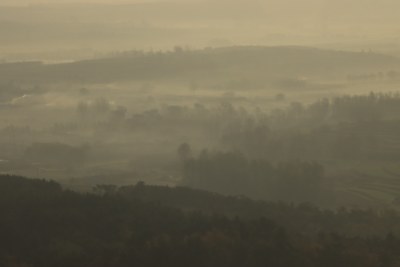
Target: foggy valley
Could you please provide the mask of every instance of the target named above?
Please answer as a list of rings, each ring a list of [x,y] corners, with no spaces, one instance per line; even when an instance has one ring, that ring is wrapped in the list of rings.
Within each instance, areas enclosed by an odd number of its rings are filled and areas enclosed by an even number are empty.
[[[400,213],[400,36],[397,12],[400,4],[392,0],[374,1],[285,0],[259,1],[62,1],[21,1],[0,2],[0,227],[0,266],[340,266],[397,266],[400,262]]]

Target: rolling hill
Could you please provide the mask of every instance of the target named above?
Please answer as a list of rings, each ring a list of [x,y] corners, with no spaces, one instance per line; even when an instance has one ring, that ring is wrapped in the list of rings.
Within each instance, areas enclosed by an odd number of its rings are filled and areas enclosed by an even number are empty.
[[[38,62],[14,63],[0,65],[0,76],[3,81],[18,81],[42,83],[53,82],[68,82],[91,83],[129,81],[153,81],[202,79],[207,80],[214,79],[241,78],[251,80],[268,80],[279,77],[345,77],[347,73],[369,71],[387,71],[400,68],[400,60],[394,57],[366,52],[347,52],[301,47],[272,47],[241,46],[189,51],[179,48],[172,52],[127,52],[105,58],[88,60],[59,64],[45,64]]]

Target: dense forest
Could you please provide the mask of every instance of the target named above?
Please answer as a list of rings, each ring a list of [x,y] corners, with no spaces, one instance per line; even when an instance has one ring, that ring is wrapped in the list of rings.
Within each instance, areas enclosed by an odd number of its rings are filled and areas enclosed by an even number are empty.
[[[183,183],[195,188],[202,188],[208,190],[235,195],[245,195],[263,199],[285,200],[285,201],[298,203],[307,202],[319,203],[320,205],[329,198],[328,190],[323,187],[324,171],[322,166],[314,162],[310,163],[293,161],[279,163],[275,166],[264,160],[247,160],[244,155],[237,152],[222,152],[210,153],[203,150],[197,158],[184,158]]]
[[[57,183],[43,180],[32,180],[20,177],[2,175],[0,179],[0,216],[0,262],[2,266],[186,266],[335,266],[399,266],[400,239],[387,227],[389,222],[396,227],[399,214],[392,212],[377,214],[371,211],[342,210],[337,212],[327,212],[306,206],[291,206],[258,202],[240,198],[232,198],[184,188],[150,187],[140,183],[135,186],[118,188],[110,185],[99,185],[90,193],[83,194],[65,190]],[[313,227],[314,233],[308,232],[299,225],[293,224],[294,220],[301,225],[301,218],[312,217],[311,223],[319,223],[320,228]],[[358,230],[363,226],[367,227],[359,236],[345,230]],[[214,213],[204,212],[209,206],[210,201],[215,208]],[[375,230],[384,229],[381,233],[367,231],[371,228]]]

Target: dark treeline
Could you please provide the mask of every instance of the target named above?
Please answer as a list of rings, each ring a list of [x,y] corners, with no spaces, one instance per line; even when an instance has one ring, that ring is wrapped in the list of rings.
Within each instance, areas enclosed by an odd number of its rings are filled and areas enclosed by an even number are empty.
[[[324,170],[322,166],[314,162],[289,161],[276,164],[272,164],[265,160],[249,160],[244,155],[239,152],[209,152],[205,150],[196,157],[183,158],[183,184],[193,187],[226,194],[239,195],[241,194],[261,199],[276,200],[284,200],[290,202],[312,202],[321,204],[329,200],[329,193],[324,187]],[[184,144],[179,149],[182,152]]]
[[[221,97],[215,105],[206,105],[199,103],[191,105],[167,105],[129,114],[127,106],[113,106],[103,98],[98,98],[94,100],[79,102],[77,106],[77,114],[85,126],[92,123],[99,127],[107,127],[110,123],[113,130],[117,122],[125,129],[146,131],[159,130],[158,127],[176,129],[184,128],[188,130],[195,128],[211,131],[215,128],[220,131],[223,138],[229,139],[229,135],[244,130],[259,132],[266,135],[268,130],[277,131],[281,133],[290,132],[301,132],[325,129],[329,127],[339,129],[351,125],[361,126],[368,125],[372,128],[378,123],[393,123],[400,119],[400,97],[398,93],[372,93],[365,95],[346,95],[329,99],[322,99],[307,105],[296,102],[292,102],[285,107],[270,110],[267,105],[264,109],[253,109],[232,105],[228,98]],[[278,97],[284,98],[286,95],[279,95]]]
[[[0,176],[0,214],[0,265],[5,266],[179,266],[292,266],[398,266],[399,260],[400,241],[392,233],[383,238],[377,237],[372,238],[350,237],[337,233],[321,232],[315,236],[289,232],[267,218],[250,219],[230,218],[222,214],[207,215],[196,212],[184,212],[178,209],[140,200],[134,197],[128,198],[124,195],[111,193],[95,194],[81,194],[63,190],[57,183],[38,180],[28,180],[20,177]],[[144,186],[140,184],[134,188],[138,191],[143,191]]]
[[[397,142],[400,131],[398,124],[400,118],[399,114],[400,98],[398,94],[382,94],[372,93],[368,95],[344,96],[331,99],[324,99],[305,106],[300,103],[292,103],[287,109],[276,110],[261,118],[248,118],[244,120],[237,120],[229,125],[222,137],[222,142],[231,148],[239,149],[252,156],[274,159],[300,158],[305,159],[350,159],[396,160],[400,158],[397,147]]]
[[[283,202],[261,201],[257,201],[241,195],[237,196],[232,195],[226,196],[220,194],[207,191],[180,186],[176,187],[158,186],[145,185],[142,181],[133,186],[97,185],[93,190],[96,194],[105,195],[117,195],[129,200],[140,200],[146,202],[158,203],[164,205],[180,209],[189,212],[195,212],[199,211],[207,215],[223,214],[232,219],[239,217],[246,220],[251,220],[259,218],[263,216],[277,223],[285,228],[289,233],[300,233],[307,236],[318,236],[319,232],[324,232],[328,233],[333,232],[350,237],[360,236],[368,238],[375,237],[384,237],[389,233],[400,234],[400,215],[394,210],[383,210],[379,211],[370,209],[358,209],[342,208],[325,210],[308,203],[295,204],[291,204]]]

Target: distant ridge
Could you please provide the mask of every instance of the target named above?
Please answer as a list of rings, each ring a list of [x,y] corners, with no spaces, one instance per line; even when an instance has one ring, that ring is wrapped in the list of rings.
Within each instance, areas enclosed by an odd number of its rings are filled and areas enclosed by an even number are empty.
[[[233,46],[220,48],[208,48],[200,50],[190,50],[178,49],[168,52],[127,52],[103,58],[79,61],[70,63],[50,64],[41,64],[37,62],[0,64],[0,75],[5,78],[33,82],[107,82],[149,80],[158,80],[183,78],[187,75],[204,77],[204,73],[210,78],[219,76],[218,70],[224,70],[227,77],[240,73],[262,76],[285,75],[291,76],[308,75],[325,75],[333,73],[339,73],[344,74],[349,71],[376,70],[382,71],[400,68],[400,59],[392,56],[368,52],[350,52],[331,50],[324,50],[310,47],[296,46]]]

